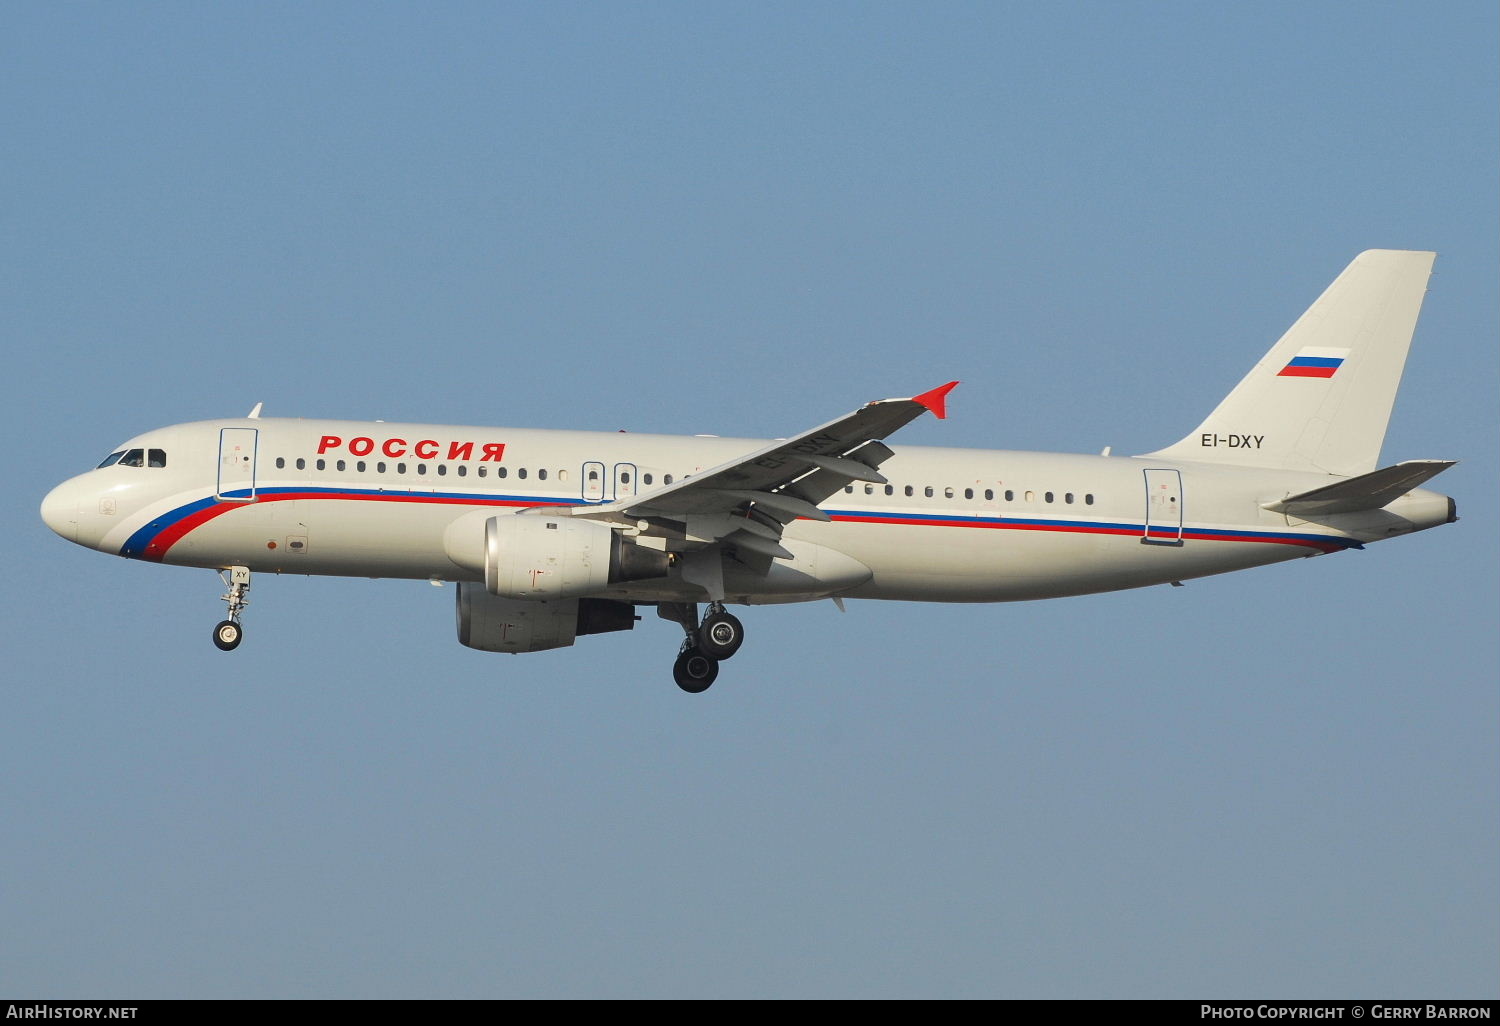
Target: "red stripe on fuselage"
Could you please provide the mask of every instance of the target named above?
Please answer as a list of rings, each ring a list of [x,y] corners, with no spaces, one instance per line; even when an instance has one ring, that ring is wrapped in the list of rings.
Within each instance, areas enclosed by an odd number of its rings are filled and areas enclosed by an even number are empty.
[[[149,561],[161,561],[173,545],[199,526],[237,508],[249,507],[272,501],[305,500],[372,501],[387,502],[417,502],[435,504],[456,504],[477,506],[528,507],[546,504],[525,501],[422,495],[406,493],[360,494],[344,494],[312,491],[264,493],[251,502],[222,502],[193,513],[164,529],[148,543],[139,558]]]
[[[211,506],[185,517],[161,531],[149,542],[142,552],[140,558],[149,561],[161,561],[169,549],[186,534],[205,523],[244,503],[224,504]]]
[[[1193,540],[1239,542],[1253,542],[1295,545],[1316,548],[1326,553],[1341,550],[1347,546],[1334,542],[1326,542],[1313,539],[1287,536],[1249,536],[1217,533],[1209,530],[1189,530],[1184,531],[1184,537]]]
[[[1142,537],[1142,528],[1078,524],[1053,524],[1030,522],[974,522],[937,518],[896,518],[871,516],[836,515],[832,519],[836,522],[869,523],[947,527],[978,528],[1137,537]],[[1180,537],[1191,540],[1231,542],[1254,542],[1297,545],[1316,548],[1326,552],[1338,551],[1345,546],[1337,542],[1326,542],[1313,539],[1284,536],[1259,536],[1202,530],[1184,529]],[[1149,536],[1154,539],[1175,539],[1179,537],[1175,529],[1152,527]]]
[[[336,493],[310,491],[265,493],[252,502],[223,502],[200,510],[165,528],[147,544],[139,558],[160,562],[172,546],[198,527],[234,509],[266,502],[297,500],[367,501],[526,508],[549,504],[530,501],[471,497],[424,495],[411,493]],[[834,515],[831,520],[838,522],[896,525],[1038,531],[1119,536],[1139,536],[1137,528],[1079,524],[1046,524],[1031,522],[975,521],[940,518]],[[1337,543],[1285,536],[1251,536],[1187,529],[1182,534],[1183,539],[1231,542],[1255,542],[1298,545],[1331,552],[1344,547]],[[1175,537],[1175,532],[1153,528],[1151,536]]]

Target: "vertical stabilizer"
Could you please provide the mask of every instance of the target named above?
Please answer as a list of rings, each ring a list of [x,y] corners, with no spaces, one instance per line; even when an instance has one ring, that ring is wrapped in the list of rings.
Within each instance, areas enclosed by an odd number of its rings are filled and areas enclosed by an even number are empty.
[[[1374,471],[1435,256],[1425,251],[1369,250],[1359,255],[1194,432],[1172,446],[1147,455],[1176,459],[1205,460],[1236,465],[1314,471],[1347,477]]]

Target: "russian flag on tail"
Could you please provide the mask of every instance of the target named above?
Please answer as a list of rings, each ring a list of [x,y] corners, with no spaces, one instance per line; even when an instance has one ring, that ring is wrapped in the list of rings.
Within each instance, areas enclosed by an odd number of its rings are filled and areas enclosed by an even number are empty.
[[[1276,376],[1323,378],[1332,378],[1344,361],[1350,350],[1346,348],[1312,347],[1303,347]]]

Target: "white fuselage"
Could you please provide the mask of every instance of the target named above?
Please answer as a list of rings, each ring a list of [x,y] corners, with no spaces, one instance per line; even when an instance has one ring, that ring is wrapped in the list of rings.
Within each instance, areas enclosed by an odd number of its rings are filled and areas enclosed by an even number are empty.
[[[482,537],[483,520],[510,509],[584,506],[645,494],[765,445],[760,440],[388,423],[256,418],[189,423],[147,432],[118,447],[143,457],[90,471],[59,485],[43,503],[43,517],[56,532],[80,544],[131,558],[205,568],[240,566],[261,572],[475,581],[484,575],[464,553]],[[1448,498],[1415,489],[1380,510],[1300,520],[1261,506],[1329,482],[1328,475],[1181,460],[899,446],[880,469],[888,484],[853,483],[821,504],[831,521],[796,520],[784,532],[796,577],[726,573],[727,601],[745,604],[830,597],[967,602],[1026,600],[1125,589],[1188,579],[1348,548],[1444,523],[1453,516]],[[611,586],[599,596],[641,602],[702,600],[700,589],[676,577]]]

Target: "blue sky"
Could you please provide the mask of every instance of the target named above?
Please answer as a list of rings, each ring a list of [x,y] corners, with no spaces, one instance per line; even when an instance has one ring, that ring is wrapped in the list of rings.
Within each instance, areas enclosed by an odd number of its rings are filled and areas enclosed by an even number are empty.
[[[1492,3],[996,4],[8,4],[0,14],[0,157],[5,433],[21,456],[4,525],[13,545],[0,599],[7,664],[0,783],[0,995],[79,997],[1495,997],[1500,943],[1500,605],[1497,589],[1498,14]],[[1462,460],[1433,484],[1458,499],[1460,523],[1384,546],[1167,588],[1014,606],[814,605],[750,610],[747,643],[706,696],[683,696],[669,680],[677,629],[656,620],[558,652],[510,658],[467,651],[453,637],[451,590],[408,581],[258,579],[242,648],[227,657],[209,643],[221,589],[213,573],[114,560],[63,543],[38,520],[40,496],[136,431],[265,406],[267,414],[775,437],[958,377],[948,420],[912,424],[904,443],[1119,453],[1150,451],[1188,432],[1357,252],[1370,247],[1437,250],[1438,261],[1383,455]]]

